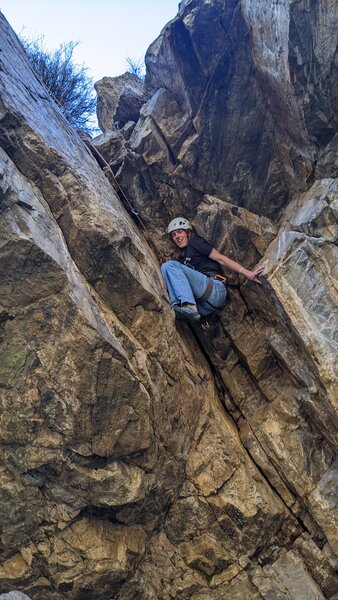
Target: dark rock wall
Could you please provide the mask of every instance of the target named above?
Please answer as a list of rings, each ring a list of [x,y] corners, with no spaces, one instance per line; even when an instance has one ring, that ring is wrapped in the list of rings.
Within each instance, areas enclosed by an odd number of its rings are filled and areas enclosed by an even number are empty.
[[[171,216],[180,207],[194,211],[202,194],[209,193],[260,214],[276,218],[295,192],[306,190],[311,180],[317,151],[327,145],[337,130],[337,5],[333,2],[287,2],[219,1],[205,3],[192,0],[182,6],[179,14],[163,31],[160,36],[149,48],[146,57],[146,86],[153,97],[143,110],[128,146],[130,154],[123,164],[116,158],[120,182],[131,187],[144,214],[161,212],[154,197],[154,185],[157,192],[158,201]],[[130,164],[134,164],[135,178],[131,184]]]
[[[336,22],[337,18],[337,6],[335,2],[329,1],[324,4],[319,2],[308,2],[303,5],[297,2],[291,3],[290,18],[290,41],[289,60],[291,80],[293,84],[296,95],[302,103],[305,122],[310,138],[319,149],[325,147],[336,133],[338,116],[337,111],[338,104],[337,99],[338,58]]]

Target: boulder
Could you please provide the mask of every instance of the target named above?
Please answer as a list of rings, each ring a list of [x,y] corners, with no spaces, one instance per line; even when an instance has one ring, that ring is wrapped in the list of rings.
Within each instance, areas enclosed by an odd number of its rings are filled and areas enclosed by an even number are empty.
[[[127,72],[122,75],[115,77],[105,77],[95,83],[95,88],[98,97],[97,106],[97,116],[100,129],[105,133],[115,127],[121,128],[129,121],[137,121],[139,117],[141,107],[145,102],[147,98],[145,91],[144,83],[137,75]]]

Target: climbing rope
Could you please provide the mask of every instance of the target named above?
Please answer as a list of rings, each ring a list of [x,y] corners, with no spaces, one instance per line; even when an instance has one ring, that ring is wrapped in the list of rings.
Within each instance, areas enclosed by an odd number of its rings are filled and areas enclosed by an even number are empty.
[[[139,214],[139,212],[128,198],[118,182],[109,164],[102,155],[92,143],[85,133],[78,129],[78,133],[80,137],[84,142],[100,166],[110,182],[115,191],[118,195],[121,200],[127,211],[133,215],[144,230],[146,230],[146,227]]]

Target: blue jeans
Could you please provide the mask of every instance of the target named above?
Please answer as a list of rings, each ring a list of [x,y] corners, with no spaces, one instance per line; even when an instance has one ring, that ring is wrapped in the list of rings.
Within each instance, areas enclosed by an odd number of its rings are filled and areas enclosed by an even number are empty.
[[[221,281],[213,280],[213,288],[208,299],[200,303],[196,299],[202,296],[206,290],[209,279],[206,275],[182,264],[176,260],[171,260],[164,263],[161,267],[161,271],[167,287],[172,306],[181,305],[184,303],[196,304],[200,314],[204,316],[224,307],[227,293],[225,285]]]

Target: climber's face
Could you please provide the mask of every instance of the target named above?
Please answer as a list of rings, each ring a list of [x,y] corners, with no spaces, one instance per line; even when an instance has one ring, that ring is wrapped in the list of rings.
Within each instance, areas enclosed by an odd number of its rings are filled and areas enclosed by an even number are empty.
[[[189,234],[189,230],[177,229],[178,230],[174,230],[171,234],[171,237],[175,244],[181,249],[185,248],[188,244],[189,239],[190,235]]]

